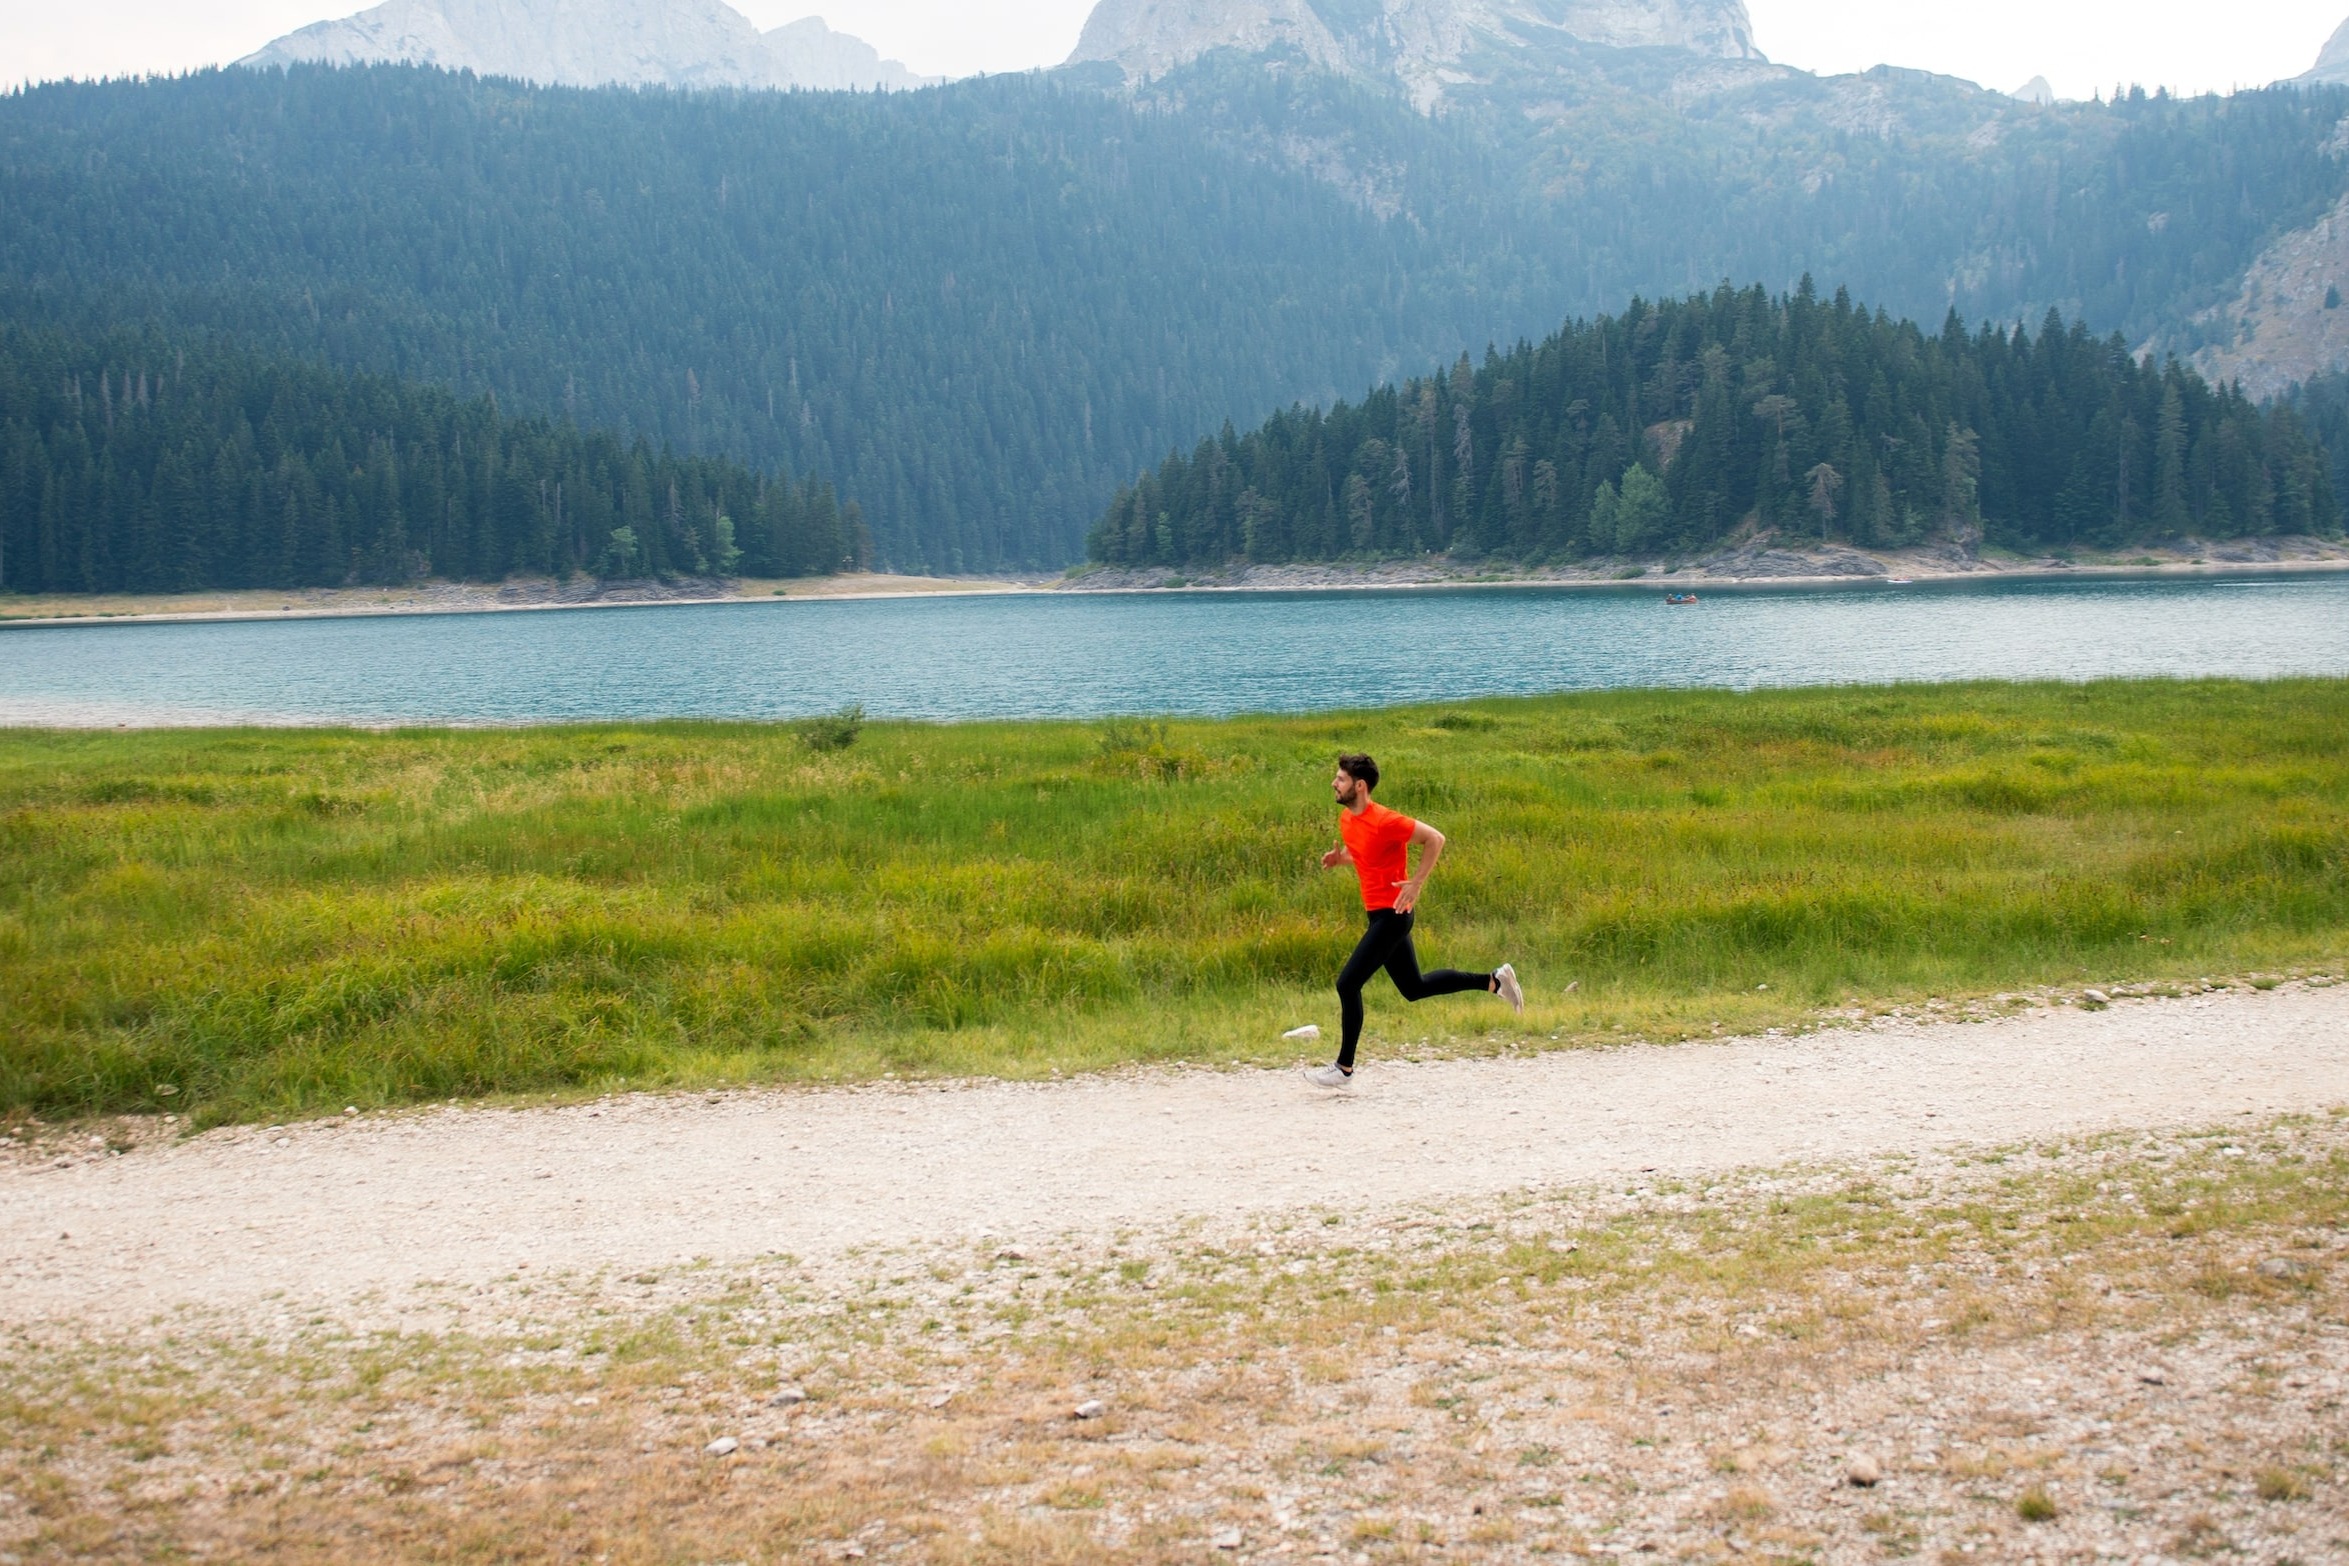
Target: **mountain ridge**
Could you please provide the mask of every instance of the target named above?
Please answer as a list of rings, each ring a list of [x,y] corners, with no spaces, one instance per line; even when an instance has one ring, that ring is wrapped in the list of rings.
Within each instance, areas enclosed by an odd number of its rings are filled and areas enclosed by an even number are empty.
[[[1671,50],[1703,60],[1768,64],[1754,43],[1752,24],[1743,0],[1410,0],[1102,0],[1089,17],[1068,65],[1117,65],[1131,81],[1151,81],[1217,50],[1287,54],[1346,77],[1396,82],[1425,113],[1454,88],[1478,82],[1498,60],[1529,56],[1543,61],[1580,47]]]
[[[911,89],[935,83],[813,16],[764,32],[722,0],[387,0],[371,9],[302,27],[236,62],[240,66],[412,64],[551,85],[816,90]]]

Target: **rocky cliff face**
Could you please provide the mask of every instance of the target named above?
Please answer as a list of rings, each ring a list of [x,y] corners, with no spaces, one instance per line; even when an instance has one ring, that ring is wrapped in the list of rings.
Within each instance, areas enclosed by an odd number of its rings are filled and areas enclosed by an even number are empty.
[[[2317,83],[2349,84],[2349,22],[2344,22],[2327,43],[2314,67],[2299,80],[2304,82]]]
[[[1451,86],[1475,79],[1480,57],[1493,53],[1517,57],[1572,45],[1670,49],[1713,60],[1760,61],[1744,0],[1100,0],[1069,63],[1111,62],[1135,79],[1153,78],[1219,47],[1250,53],[1287,51],[1333,71],[1400,80],[1424,106]]]
[[[2234,299],[2203,314],[2195,323],[2202,334],[2217,338],[2191,354],[2191,364],[2212,382],[2238,380],[2255,400],[2276,396],[2315,376],[2349,367],[2349,306],[2344,305],[2343,286],[2349,284],[2349,197],[2336,209],[2309,228],[2280,236],[2249,268]],[[2169,345],[2158,340],[2147,347],[2162,352]]]
[[[719,0],[388,0],[374,8],[343,19],[313,24],[275,41],[239,63],[259,68],[305,62],[336,64],[413,63],[552,84],[756,88],[911,88],[927,82],[857,39],[833,32],[814,17],[762,35],[747,18]]]
[[[877,88],[900,90],[932,84],[939,79],[919,76],[897,61],[884,60],[877,50],[862,39],[830,29],[821,17],[808,17],[765,33],[765,42],[778,58],[788,85],[813,90],[867,90]]]

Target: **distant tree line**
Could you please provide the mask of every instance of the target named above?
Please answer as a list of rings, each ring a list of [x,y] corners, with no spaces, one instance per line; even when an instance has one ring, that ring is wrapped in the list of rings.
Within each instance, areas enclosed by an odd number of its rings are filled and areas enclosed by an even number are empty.
[[[502,415],[493,401],[195,342],[133,336],[97,343],[0,327],[0,587],[21,591],[139,591],[396,583],[424,576],[489,580],[516,573],[590,573],[610,577],[681,573],[800,575],[854,567],[866,556],[861,517],[822,481],[764,477],[734,463],[683,456],[557,423]]]
[[[1550,338],[1321,411],[1297,406],[1244,436],[1227,428],[1121,490],[1089,537],[1091,558],[1114,564],[1164,565],[1391,556],[1434,551],[1540,560],[1695,552],[1755,524],[1784,536],[1891,547],[1936,537],[2036,549],[2265,534],[2336,534],[2340,522],[2327,455],[2290,405],[2262,409],[2173,362],[2158,365],[2051,312],[2036,336],[2023,327],[1970,330],[1952,313],[1938,335],[1855,305],[1845,292],[1823,302],[1807,280],[1793,295],[1722,289],[1571,325]]]

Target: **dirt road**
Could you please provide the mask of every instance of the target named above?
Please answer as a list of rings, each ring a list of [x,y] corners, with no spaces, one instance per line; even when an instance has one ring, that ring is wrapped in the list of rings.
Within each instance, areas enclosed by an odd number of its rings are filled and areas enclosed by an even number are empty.
[[[1996,1144],[2109,1129],[2170,1127],[2349,1105],[2349,987],[2283,987],[1963,1023],[1892,1023],[1814,1035],[1413,1065],[1370,1062],[1350,1094],[1320,1094],[1285,1073],[1136,1073],[1040,1085],[989,1084],[629,1098],[539,1111],[451,1109],[219,1132],[118,1155],[19,1161],[0,1171],[0,1322],[136,1322],[179,1307],[342,1309],[510,1276],[618,1272],[786,1253],[819,1270],[853,1265],[857,1249],[1146,1228],[1291,1210],[1430,1202],[1542,1186]]]

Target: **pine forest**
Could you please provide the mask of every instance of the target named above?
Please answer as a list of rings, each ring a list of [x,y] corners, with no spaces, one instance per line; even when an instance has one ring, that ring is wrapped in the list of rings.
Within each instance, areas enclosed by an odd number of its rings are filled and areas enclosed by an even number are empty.
[[[674,574],[804,575],[855,567],[867,557],[859,512],[821,481],[762,476],[734,462],[682,456],[544,419],[503,416],[493,400],[209,346],[136,336],[92,341],[0,328],[0,579],[23,591],[144,591],[398,583],[422,577],[493,580],[512,574],[635,576]]]
[[[1538,561],[1695,554],[1749,530],[1885,548],[1935,540],[2034,549],[2280,533],[2336,535],[2340,522],[2327,455],[2289,404],[2265,408],[2051,313],[2038,330],[1967,327],[1952,313],[1937,336],[1838,294],[1822,301],[1808,281],[1787,297],[1755,287],[1632,307],[1525,345],[1323,410],[1292,408],[1243,436],[1229,427],[1121,491],[1089,538],[1091,558],[1107,564],[1157,566],[1366,558],[1437,551]]]

